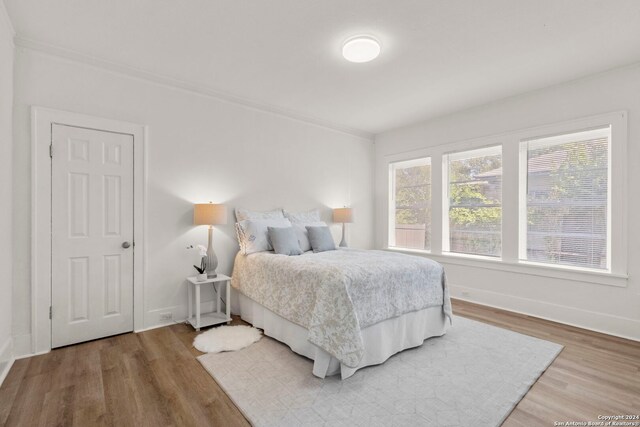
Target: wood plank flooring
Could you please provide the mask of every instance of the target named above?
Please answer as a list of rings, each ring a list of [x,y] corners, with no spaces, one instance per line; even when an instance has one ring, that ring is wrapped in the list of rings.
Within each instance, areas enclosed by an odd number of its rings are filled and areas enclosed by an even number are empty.
[[[459,315],[564,345],[564,349],[538,380],[509,416],[502,426],[554,426],[553,421],[598,421],[597,415],[640,414],[640,343],[515,313],[460,301],[454,301],[454,312]]]
[[[196,333],[189,325],[178,324],[137,334],[127,334],[54,350],[47,354],[16,361],[0,390],[0,425],[14,426],[247,426],[248,422],[226,395],[195,359],[200,353],[190,345]],[[454,312],[459,315],[562,344],[566,347],[505,421],[504,426],[552,426],[554,421],[596,421],[598,415],[640,414],[640,343],[630,341],[522,315],[460,301],[454,301]],[[243,323],[236,318],[233,323]]]

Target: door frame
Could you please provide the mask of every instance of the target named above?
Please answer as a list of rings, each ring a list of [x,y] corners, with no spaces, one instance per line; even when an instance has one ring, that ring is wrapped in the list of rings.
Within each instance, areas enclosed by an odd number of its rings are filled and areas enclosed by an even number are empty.
[[[128,134],[133,136],[134,166],[134,249],[133,307],[134,331],[144,330],[144,287],[146,256],[146,197],[147,180],[145,151],[148,132],[147,126],[143,125],[36,106],[31,106],[32,167],[31,182],[32,197],[31,240],[31,351],[33,355],[50,351],[52,346],[52,322],[49,316],[52,299],[52,277],[51,272],[52,240],[51,235],[52,201],[51,182],[52,159],[49,152],[52,139],[53,124],[58,124]]]

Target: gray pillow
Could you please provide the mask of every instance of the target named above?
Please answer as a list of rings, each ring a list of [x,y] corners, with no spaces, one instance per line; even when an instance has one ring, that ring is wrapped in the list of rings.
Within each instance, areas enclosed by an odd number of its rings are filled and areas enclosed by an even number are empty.
[[[335,250],[336,248],[335,243],[328,226],[306,226],[310,243],[314,253],[326,251]]]
[[[268,227],[268,236],[272,246],[273,246],[275,253],[286,255],[301,255],[303,252],[300,247],[296,234],[292,227]]]

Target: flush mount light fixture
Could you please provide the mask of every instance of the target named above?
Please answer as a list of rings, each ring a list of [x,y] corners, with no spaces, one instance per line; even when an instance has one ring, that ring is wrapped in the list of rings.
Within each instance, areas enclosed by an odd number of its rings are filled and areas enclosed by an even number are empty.
[[[360,63],[368,62],[378,57],[381,51],[381,47],[379,42],[374,37],[370,36],[361,35],[350,38],[343,43],[342,53],[345,59],[351,62]]]

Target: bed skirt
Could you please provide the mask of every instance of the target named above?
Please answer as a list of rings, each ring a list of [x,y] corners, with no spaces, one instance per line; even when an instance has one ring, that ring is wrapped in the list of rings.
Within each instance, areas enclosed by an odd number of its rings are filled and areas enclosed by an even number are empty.
[[[359,369],[368,366],[380,364],[396,353],[406,349],[419,346],[428,338],[445,334],[449,323],[446,318],[442,306],[432,307],[408,313],[401,316],[383,321],[361,330],[365,352],[362,359],[357,367],[353,368],[345,366],[324,350],[307,340],[308,332],[306,328],[289,321],[242,294],[238,292],[239,313],[243,320],[264,331],[265,335],[269,336],[288,345],[293,351],[314,361],[313,374],[322,378],[340,373],[343,380],[350,377]]]

